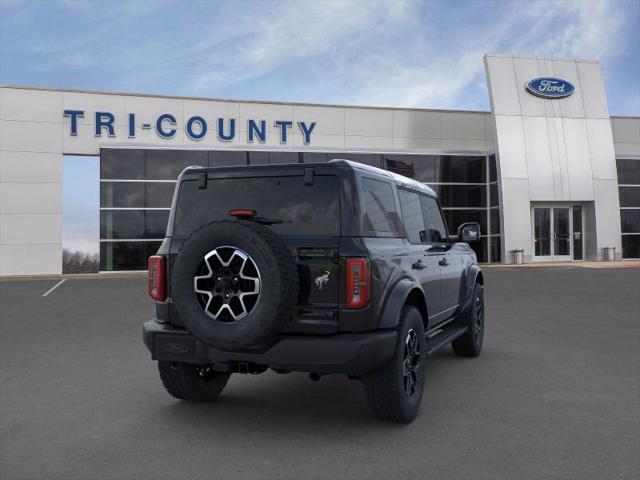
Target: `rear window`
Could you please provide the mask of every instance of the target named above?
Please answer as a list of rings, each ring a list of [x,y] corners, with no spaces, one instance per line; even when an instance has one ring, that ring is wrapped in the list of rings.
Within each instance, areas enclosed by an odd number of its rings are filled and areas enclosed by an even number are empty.
[[[282,235],[311,235],[334,236],[340,235],[340,200],[338,179],[335,175],[322,176],[316,175],[312,185],[304,185],[304,176],[209,179],[207,189],[199,189],[197,180],[188,180],[181,183],[175,215],[173,235],[178,236],[187,236],[202,225],[221,219],[229,219],[229,211],[236,209],[251,209],[257,211],[257,216],[283,220],[283,223],[269,225],[275,232]]]

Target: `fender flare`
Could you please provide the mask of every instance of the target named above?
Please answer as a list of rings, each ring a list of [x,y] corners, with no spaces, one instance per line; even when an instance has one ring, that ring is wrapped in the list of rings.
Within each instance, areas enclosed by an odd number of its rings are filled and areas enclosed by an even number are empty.
[[[467,310],[470,306],[472,300],[473,292],[476,282],[479,282],[482,286],[484,282],[482,271],[478,265],[471,265],[466,273],[466,278],[462,293],[462,296],[460,304],[461,306],[460,311],[463,312]]]
[[[391,289],[381,315],[379,324],[379,328],[383,329],[388,328],[395,328],[398,326],[402,309],[410,293],[416,289],[420,291],[424,300],[424,292],[420,286],[408,278],[403,278],[396,283]],[[425,326],[428,320],[425,315]]]

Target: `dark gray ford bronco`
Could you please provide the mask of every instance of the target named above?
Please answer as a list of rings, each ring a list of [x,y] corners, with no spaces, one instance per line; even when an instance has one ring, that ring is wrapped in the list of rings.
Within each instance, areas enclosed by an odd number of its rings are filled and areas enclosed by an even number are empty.
[[[213,400],[221,393],[232,373],[260,373],[270,369],[278,373],[309,372],[314,380],[327,373],[342,373],[363,381],[368,407],[379,417],[408,423],[417,416],[425,380],[425,360],[450,342],[456,355],[476,357],[482,349],[484,318],[483,276],[473,251],[466,242],[480,239],[480,225],[473,223],[462,224],[454,237],[448,233],[435,193],[420,182],[376,168],[344,160],[333,160],[326,163],[184,169],[177,181],[166,236],[157,254],[149,258],[149,292],[155,303],[156,317],[144,324],[144,341],[158,365],[163,384],[172,396],[186,400]]]

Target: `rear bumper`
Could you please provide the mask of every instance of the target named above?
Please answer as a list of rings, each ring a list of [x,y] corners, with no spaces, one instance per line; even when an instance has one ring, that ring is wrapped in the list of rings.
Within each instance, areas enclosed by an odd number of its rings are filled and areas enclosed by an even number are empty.
[[[143,330],[144,343],[150,351],[153,360],[206,364],[215,363],[243,363],[280,368],[285,370],[305,372],[361,374],[381,366],[391,358],[395,349],[397,332],[392,330],[379,331],[368,333],[346,333],[323,337],[301,336],[285,336],[267,350],[256,352],[228,352],[214,348],[196,338],[187,331],[153,319],[144,323]]]

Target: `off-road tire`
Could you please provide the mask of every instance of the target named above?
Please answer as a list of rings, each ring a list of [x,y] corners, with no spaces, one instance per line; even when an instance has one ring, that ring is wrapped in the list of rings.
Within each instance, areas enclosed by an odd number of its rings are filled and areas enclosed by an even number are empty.
[[[189,401],[211,401],[216,399],[223,390],[227,383],[231,373],[215,372],[206,365],[198,365],[165,361],[158,361],[158,368],[163,385],[169,394],[178,399]]]
[[[458,320],[459,326],[467,326],[467,331],[462,335],[452,342],[452,348],[456,355],[467,357],[476,357],[480,355],[482,349],[484,333],[484,292],[483,287],[480,283],[476,283],[474,287],[472,302],[467,311],[462,314]]]
[[[220,220],[208,224],[193,232],[181,248],[172,271],[171,295],[180,318],[191,333],[208,344],[221,349],[233,351],[269,346],[273,342],[282,326],[292,318],[292,314],[298,301],[299,279],[297,267],[292,255],[284,240],[269,228],[256,222]],[[208,316],[197,300],[194,291],[194,275],[204,256],[217,247],[232,246],[247,254],[255,264],[261,278],[261,291],[256,304],[248,314],[236,322],[223,322]]]
[[[425,338],[423,319],[418,309],[413,306],[406,306],[402,309],[395,352],[393,357],[382,367],[363,376],[363,381],[367,405],[371,413],[380,418],[405,423],[410,422],[417,416],[422,398],[425,380],[425,373],[424,364],[426,359]],[[407,394],[403,367],[406,361],[405,349],[411,331],[414,334],[417,342],[418,351],[420,352],[414,392],[411,396]]]

